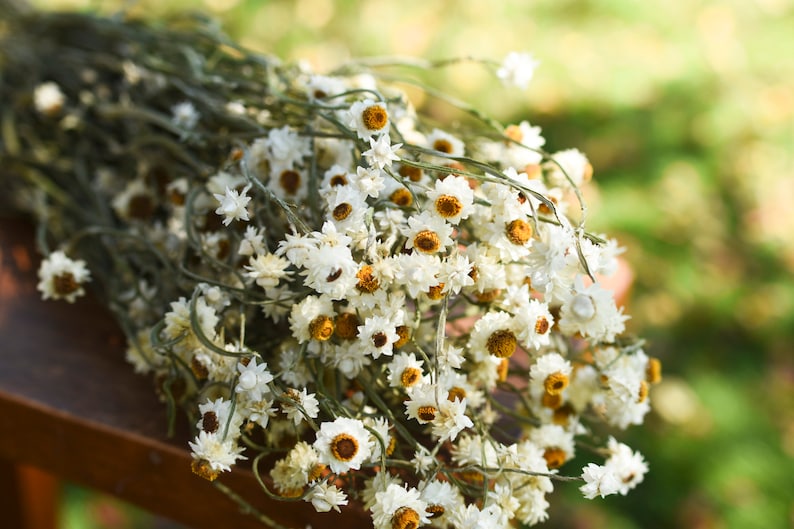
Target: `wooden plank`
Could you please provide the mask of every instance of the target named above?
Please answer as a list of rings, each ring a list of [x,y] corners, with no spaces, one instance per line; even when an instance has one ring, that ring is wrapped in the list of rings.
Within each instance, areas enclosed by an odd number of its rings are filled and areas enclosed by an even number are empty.
[[[167,438],[165,406],[157,400],[151,379],[136,375],[124,359],[124,340],[112,318],[97,302],[87,297],[73,304],[41,301],[35,288],[38,259],[31,248],[32,228],[20,222],[0,218],[0,400],[0,459],[32,465],[65,479],[109,493],[158,514],[197,528],[262,528],[259,522],[240,512],[239,506],[203,479],[194,476],[189,470],[188,429],[183,418],[173,439]],[[238,469],[220,480],[277,522],[300,529],[310,525],[321,527],[334,522],[357,528],[370,525],[361,512],[318,514],[306,503],[284,503],[267,499],[249,470]]]

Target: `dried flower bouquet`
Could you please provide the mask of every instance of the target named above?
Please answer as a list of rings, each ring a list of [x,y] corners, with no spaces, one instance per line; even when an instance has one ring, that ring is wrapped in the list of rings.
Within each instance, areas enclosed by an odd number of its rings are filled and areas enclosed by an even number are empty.
[[[36,14],[12,19],[3,37],[2,153],[7,172],[25,177],[9,182],[20,206],[36,214],[44,259],[38,284],[44,298],[75,300],[88,282],[95,282],[129,338],[128,358],[137,372],[152,374],[168,407],[183,406],[195,421],[196,435],[190,446],[195,474],[212,481],[245,458],[259,477],[264,494],[328,512],[356,501],[369,511],[376,529],[432,527],[492,528],[545,521],[554,482],[575,481],[586,498],[626,493],[641,481],[648,468],[641,455],[604,432],[641,423],[649,408],[648,387],[660,378],[659,362],[644,354],[641,341],[625,336],[626,316],[602,281],[617,270],[618,242],[586,231],[581,189],[593,175],[586,156],[575,149],[547,153],[541,130],[526,121],[505,127],[437,90],[423,86],[431,104],[458,107],[461,123],[441,125],[413,107],[403,88],[412,81],[410,68],[398,76],[388,62],[356,61],[325,75],[242,50],[205,21],[184,18],[159,27],[89,16]],[[527,85],[537,64],[528,54],[512,53],[500,64],[482,62],[507,84]],[[443,67],[456,62],[412,63],[409,68]],[[570,461],[586,453],[584,469]]]

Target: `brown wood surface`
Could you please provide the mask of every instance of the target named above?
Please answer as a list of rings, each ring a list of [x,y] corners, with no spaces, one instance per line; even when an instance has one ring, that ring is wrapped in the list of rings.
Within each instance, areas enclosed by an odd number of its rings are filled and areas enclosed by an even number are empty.
[[[36,271],[40,259],[32,249],[33,231],[28,223],[0,217],[0,429],[0,460],[35,466],[64,479],[113,494],[153,512],[197,528],[261,528],[262,524],[240,511],[237,505],[206,481],[193,475],[189,468],[188,429],[182,417],[174,439],[167,438],[165,405],[157,400],[151,379],[136,375],[124,359],[124,338],[109,313],[89,297],[72,304],[41,300],[36,288]],[[341,523],[350,528],[370,525],[358,512],[316,514],[309,504],[276,502],[265,498],[251,472],[241,469],[223,475],[220,480],[270,517],[287,526],[302,529],[309,523],[315,528]]]

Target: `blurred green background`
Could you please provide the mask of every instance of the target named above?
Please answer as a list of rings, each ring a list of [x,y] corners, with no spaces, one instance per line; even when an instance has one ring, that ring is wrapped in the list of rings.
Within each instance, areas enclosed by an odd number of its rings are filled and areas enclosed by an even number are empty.
[[[504,89],[484,68],[463,64],[434,72],[430,82],[472,103],[506,124],[526,119],[543,128],[549,151],[576,147],[587,153],[595,168],[595,186],[590,188],[591,227],[617,237],[628,249],[627,256],[637,275],[630,303],[631,330],[649,338],[648,352],[664,361],[665,379],[653,393],[654,409],[645,426],[627,431],[627,442],[644,453],[652,468],[644,483],[627,497],[587,502],[572,487],[558,492],[547,527],[628,529],[661,527],[766,529],[794,527],[794,41],[794,0],[655,1],[617,0],[456,1],[208,0],[143,1],[125,4],[131,12],[157,19],[190,8],[214,15],[228,33],[248,47],[282,57],[305,60],[321,73],[351,57],[396,54],[432,59],[468,55],[499,60],[510,50],[530,51],[542,62],[528,90]],[[92,504],[110,501],[70,488],[64,526],[73,529],[112,527],[90,519]],[[121,4],[72,0],[38,0],[38,6],[114,12]],[[163,527],[160,522],[117,506],[132,527]]]

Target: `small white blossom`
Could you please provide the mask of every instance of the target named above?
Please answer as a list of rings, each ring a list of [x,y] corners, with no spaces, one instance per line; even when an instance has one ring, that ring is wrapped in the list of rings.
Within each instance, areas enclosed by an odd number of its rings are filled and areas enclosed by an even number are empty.
[[[497,72],[497,76],[504,84],[516,86],[521,89],[526,89],[534,74],[539,62],[533,58],[531,54],[518,52],[510,52],[506,56]]]
[[[36,87],[33,94],[35,110],[44,116],[51,117],[57,116],[62,110],[66,100],[66,97],[57,83],[51,81],[40,84]]]
[[[178,127],[187,130],[191,130],[195,128],[198,123],[200,116],[194,105],[188,101],[184,101],[175,105],[171,108],[172,116],[172,122]]]
[[[224,216],[223,224],[228,226],[232,221],[236,220],[249,221],[249,214],[246,208],[252,197],[247,196],[247,192],[251,188],[251,184],[247,184],[240,193],[237,190],[226,187],[224,194],[213,194],[220,205],[215,211],[216,214]]]
[[[317,512],[328,512],[332,509],[337,512],[341,512],[339,507],[348,504],[347,494],[334,485],[325,482],[321,482],[314,486],[312,490],[303,500],[310,502]]]
[[[370,149],[362,153],[372,166],[382,169],[386,167],[391,166],[392,162],[401,159],[396,153],[402,146],[403,143],[391,144],[389,135],[383,134],[376,140],[372,138],[369,139]]]

